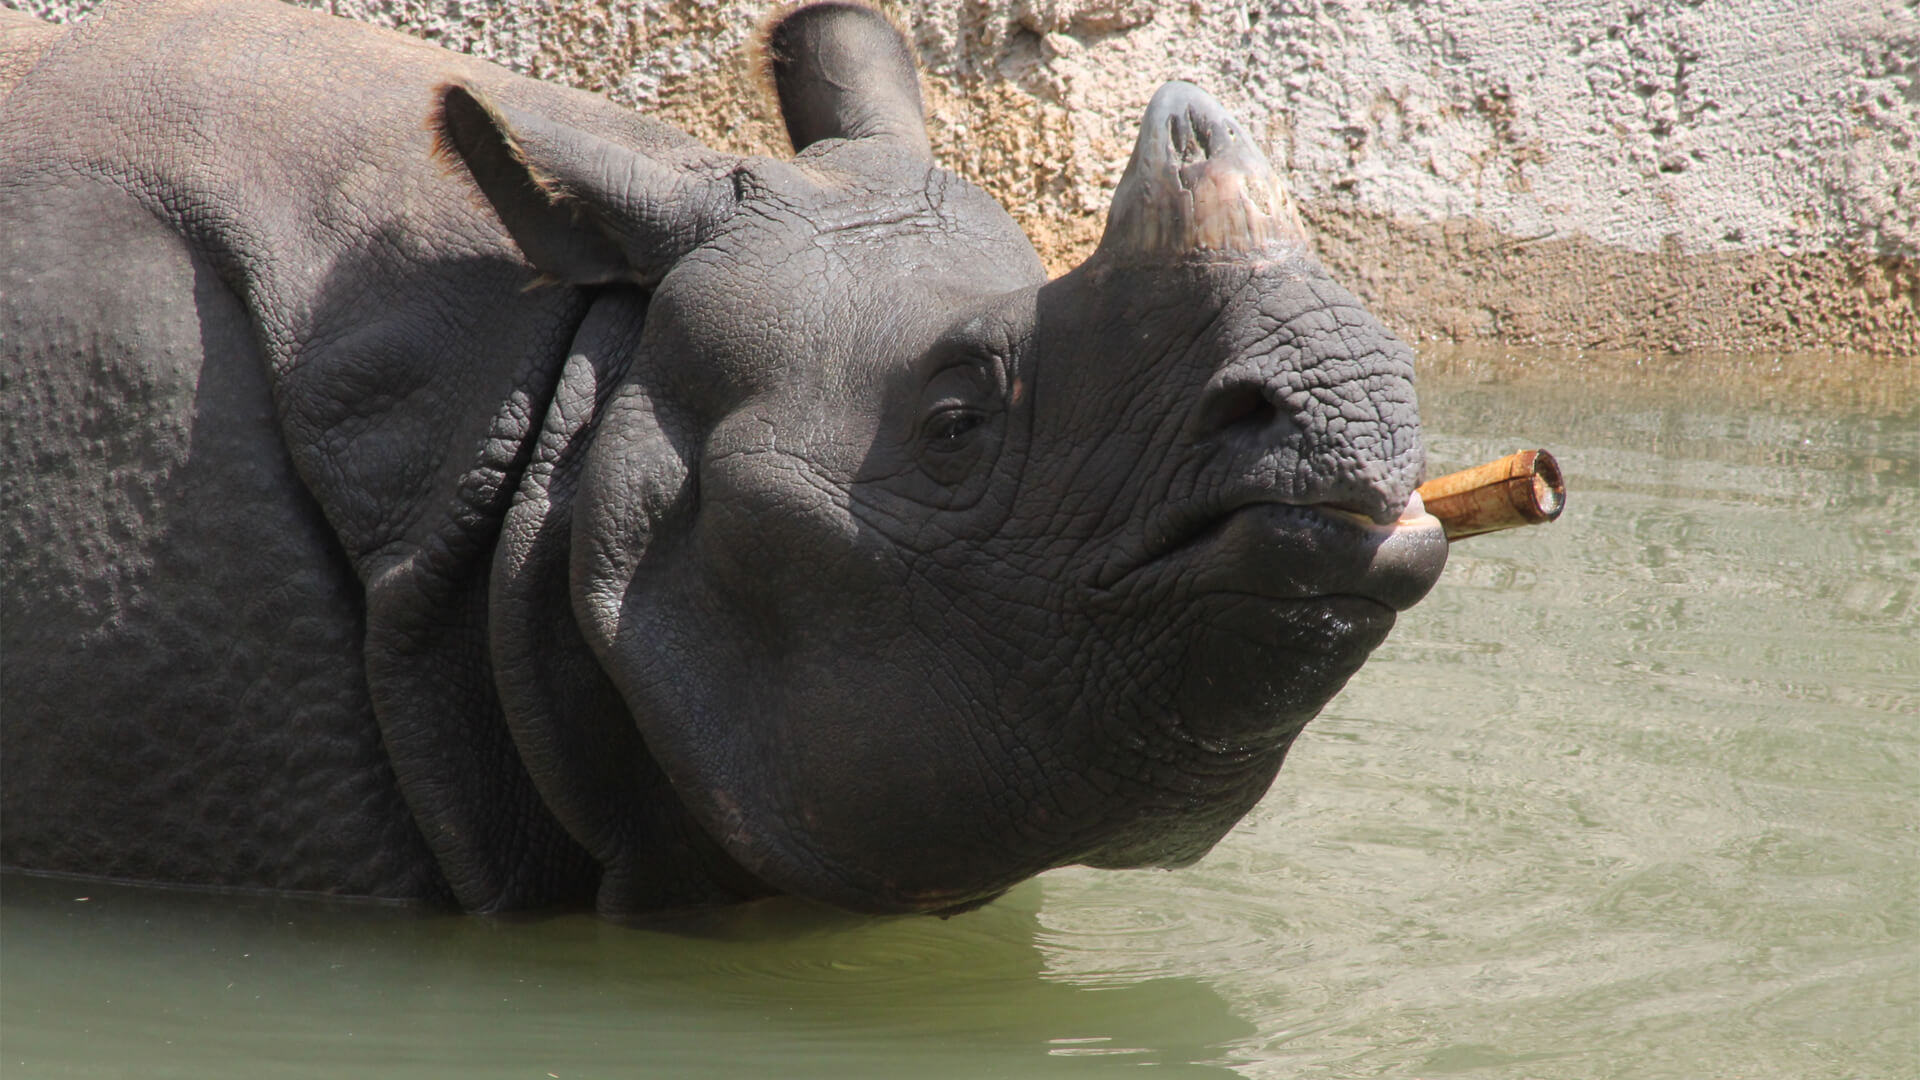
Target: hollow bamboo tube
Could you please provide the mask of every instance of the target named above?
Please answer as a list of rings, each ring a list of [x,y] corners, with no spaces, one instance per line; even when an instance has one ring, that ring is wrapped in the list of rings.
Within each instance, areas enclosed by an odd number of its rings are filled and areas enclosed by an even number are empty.
[[[1427,510],[1442,522],[1448,541],[1521,526],[1546,523],[1558,518],[1565,504],[1565,487],[1554,456],[1544,450],[1523,450],[1491,462],[1430,480],[1417,490]]]

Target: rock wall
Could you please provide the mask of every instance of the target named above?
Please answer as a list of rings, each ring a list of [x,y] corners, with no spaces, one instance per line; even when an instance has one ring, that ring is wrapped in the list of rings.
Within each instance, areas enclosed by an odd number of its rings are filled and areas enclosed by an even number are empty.
[[[1143,105],[1162,80],[1184,77],[1209,88],[1244,119],[1290,176],[1323,262],[1404,334],[1414,339],[1491,339],[1589,348],[1784,350],[1830,347],[1920,357],[1920,4],[1913,0],[1600,0],[1559,6],[1529,0],[896,0],[883,4],[918,42],[936,153],[1004,201],[1058,272],[1091,251]],[[386,25],[655,112],[717,146],[780,154],[785,142],[753,69],[752,40],[770,5],[760,0],[304,0],[312,6]],[[83,14],[92,0],[0,0],[51,19]]]

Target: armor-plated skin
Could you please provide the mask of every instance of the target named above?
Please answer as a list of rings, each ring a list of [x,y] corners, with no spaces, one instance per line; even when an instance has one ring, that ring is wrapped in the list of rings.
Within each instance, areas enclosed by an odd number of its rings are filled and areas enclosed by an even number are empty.
[[[6,482],[0,853],[8,865],[151,880],[451,900],[476,911],[588,902],[611,914],[792,892],[860,911],[959,911],[1053,865],[1179,865],[1199,857],[1265,792],[1292,740],[1440,573],[1446,543],[1413,494],[1423,463],[1408,351],[1312,262],[1280,182],[1212,98],[1180,83],[1156,95],[1098,253],[1055,282],[1000,207],[929,158],[911,52],[879,15],[832,2],[795,11],[770,30],[771,70],[797,154],[789,161],[721,154],[594,97],[535,83],[399,36],[253,0],[116,6],[58,40],[8,33],[40,52],[0,108],[0,440],[17,464]]]

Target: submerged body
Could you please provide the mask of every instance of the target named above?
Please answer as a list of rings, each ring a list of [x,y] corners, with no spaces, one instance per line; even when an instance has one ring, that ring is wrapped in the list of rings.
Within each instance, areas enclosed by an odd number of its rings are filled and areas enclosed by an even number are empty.
[[[591,901],[610,913],[793,892],[861,911],[958,910],[1055,864],[1174,865],[1197,858],[1263,794],[1292,739],[1439,573],[1446,543],[1411,495],[1423,468],[1408,352],[1307,257],[1282,188],[1212,99],[1176,84],[1154,100],[1099,254],[1054,283],[1001,209],[929,159],[909,49],[881,18],[828,4],[789,14],[769,42],[793,160],[724,155],[595,97],[537,83],[399,36],[268,3],[215,0],[114,7],[63,36],[8,29],[0,128],[0,368],[7,385],[4,626],[0,628],[0,862],[147,880],[452,900],[475,911]]]

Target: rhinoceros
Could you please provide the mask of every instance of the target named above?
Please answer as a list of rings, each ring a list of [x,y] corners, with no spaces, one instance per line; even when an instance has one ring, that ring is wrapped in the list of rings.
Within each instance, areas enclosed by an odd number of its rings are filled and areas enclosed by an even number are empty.
[[[1241,124],[1196,86],[1170,83],[1151,99],[1096,252],[1053,281],[1020,228],[989,196],[932,160],[912,49],[884,16],[842,1],[789,12],[763,38],[792,157],[727,154],[601,98],[524,78],[404,36],[261,0],[174,0],[113,6],[65,32],[0,11],[0,378],[4,379],[3,863],[50,873],[440,902],[479,912],[588,903],[615,915],[792,894],[858,912],[961,912],[1052,866],[1175,867],[1196,861],[1265,794],[1294,739],[1440,574],[1447,543],[1415,492],[1424,464],[1410,351],[1315,262],[1284,184]]]

